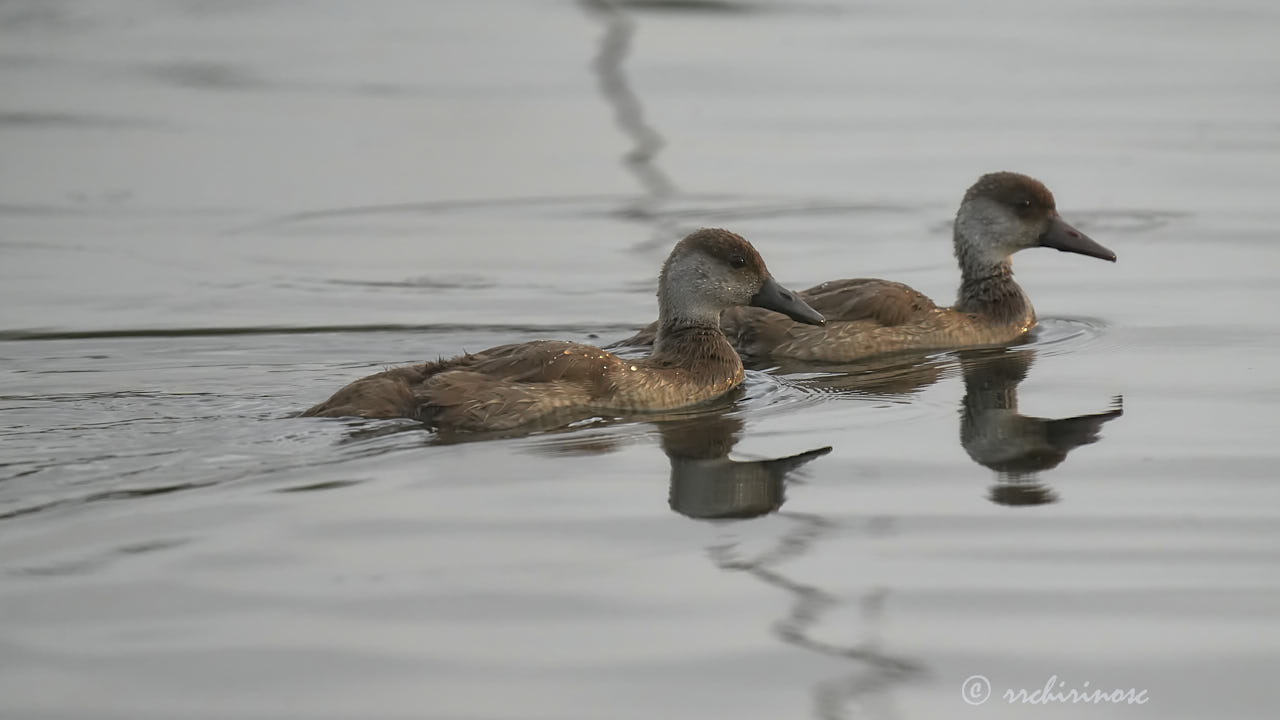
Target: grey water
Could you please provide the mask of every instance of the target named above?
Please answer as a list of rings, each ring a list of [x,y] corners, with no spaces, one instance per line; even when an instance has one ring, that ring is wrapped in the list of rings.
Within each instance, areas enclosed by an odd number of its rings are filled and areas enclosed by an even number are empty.
[[[0,3],[0,718],[538,718],[1275,717],[1280,657],[1280,284],[1280,83],[1280,8],[1269,2],[723,1],[277,2],[10,0]],[[410,422],[300,419],[295,414],[351,380],[384,367],[541,337],[610,344],[654,318],[656,271],[675,239],[696,226],[726,226],[751,238],[781,281],[796,289],[839,277],[890,277],[947,302],[957,282],[948,225],[965,188],[982,173],[1007,168],[1040,177],[1055,192],[1062,216],[1119,254],[1116,264],[1039,249],[1018,254],[1014,267],[1043,320],[1028,342],[1012,348],[894,358],[833,368],[755,366],[741,391],[712,408],[660,418],[601,418],[557,431],[456,444]],[[1142,691],[1145,703],[1007,700],[1043,687]]]

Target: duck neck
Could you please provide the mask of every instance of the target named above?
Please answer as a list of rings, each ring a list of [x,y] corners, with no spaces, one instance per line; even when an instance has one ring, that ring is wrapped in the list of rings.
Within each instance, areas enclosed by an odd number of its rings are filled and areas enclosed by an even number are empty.
[[[705,370],[712,376],[718,376],[728,371],[734,375],[740,374],[742,369],[741,361],[720,328],[721,305],[705,301],[705,293],[697,292],[708,282],[699,264],[673,255],[666,263],[660,276],[658,289],[659,319],[653,352],[649,359],[653,365],[701,372]]]
[[[668,312],[665,308],[660,314],[659,325],[650,360],[656,365],[703,371],[714,377],[740,372],[742,367],[740,358],[720,329],[718,311],[709,316],[691,316]]]
[[[1015,280],[1009,255],[978,251],[984,246],[979,242],[971,242],[958,226],[955,235],[956,254],[961,269],[962,279],[954,309],[961,312],[977,314],[991,321],[1003,324],[1026,324],[1035,322],[1034,311],[1029,300]]]

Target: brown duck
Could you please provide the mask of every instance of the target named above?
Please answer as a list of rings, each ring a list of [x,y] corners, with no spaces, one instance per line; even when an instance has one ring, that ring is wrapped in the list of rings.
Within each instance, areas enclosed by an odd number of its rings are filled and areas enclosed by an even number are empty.
[[[1116,255],[1071,226],[1059,217],[1052,193],[1038,180],[1012,172],[999,172],[982,176],[965,194],[954,223],[954,250],[963,276],[955,305],[940,308],[927,297],[904,284],[876,279],[848,279],[825,282],[798,294],[802,299],[828,319],[825,327],[808,327],[749,308],[735,308],[722,314],[722,329],[739,351],[748,356],[820,362],[846,362],[891,352],[933,350],[1009,344],[1029,331],[1037,321],[1029,298],[1013,278],[1010,255],[1025,248],[1047,247],[1115,262]],[[657,329],[656,323],[617,345],[642,346],[653,343]]]
[[[570,342],[543,341],[506,345],[449,359],[393,369],[352,382],[324,402],[306,411],[304,416],[386,418],[401,417],[418,419],[443,429],[469,431],[503,430],[536,423],[561,422],[601,413],[662,411],[695,405],[721,396],[737,387],[743,379],[743,363],[719,328],[722,310],[749,305],[779,312],[802,323],[823,324],[822,316],[774,281],[758,252],[741,236],[722,229],[702,229],[679,241],[665,262],[658,282],[659,317],[651,355],[642,359],[624,359],[595,347]]]

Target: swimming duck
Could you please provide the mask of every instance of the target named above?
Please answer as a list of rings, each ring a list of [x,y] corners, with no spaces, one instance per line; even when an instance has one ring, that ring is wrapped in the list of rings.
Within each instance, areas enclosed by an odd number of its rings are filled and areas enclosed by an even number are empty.
[[[933,350],[1008,344],[1028,332],[1037,322],[1034,310],[1023,289],[1012,279],[1011,254],[1030,247],[1047,247],[1115,262],[1116,255],[1071,226],[1059,216],[1053,195],[1040,181],[1011,171],[986,174],[967,190],[954,221],[953,242],[962,277],[955,305],[940,308],[926,296],[904,284],[876,279],[847,279],[825,282],[799,294],[802,299],[828,319],[825,327],[808,327],[746,308],[736,308],[722,314],[722,328],[738,350],[747,356],[819,362],[846,362],[891,352]],[[652,343],[656,324],[617,345],[642,346]]]
[[[749,305],[782,313],[798,322],[817,325],[824,323],[822,316],[773,279],[758,252],[743,237],[723,229],[701,229],[676,244],[661,270],[658,289],[659,317],[651,355],[641,359],[624,359],[596,347],[569,342],[543,341],[506,345],[449,359],[392,369],[352,382],[324,402],[306,411],[303,416],[384,418],[403,417],[422,420],[442,429],[469,431],[503,430],[551,420],[567,420],[600,413],[659,411],[691,406],[716,398],[736,388],[743,381],[743,363],[719,328],[722,310]]]

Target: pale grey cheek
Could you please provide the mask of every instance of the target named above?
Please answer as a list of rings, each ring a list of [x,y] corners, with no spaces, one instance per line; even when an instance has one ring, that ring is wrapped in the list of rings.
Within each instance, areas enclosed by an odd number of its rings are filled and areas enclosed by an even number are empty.
[[[995,222],[993,217],[989,213],[974,209],[961,213],[957,220],[957,228],[963,236],[967,238],[970,244],[974,246],[988,243],[995,229],[993,226]]]
[[[1004,256],[1034,244],[1034,236],[1023,223],[1006,210],[988,203],[984,203],[961,214],[957,221],[963,234],[970,239],[977,254],[985,256]]]

